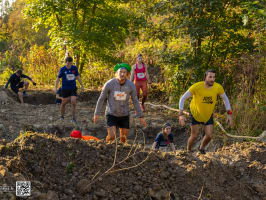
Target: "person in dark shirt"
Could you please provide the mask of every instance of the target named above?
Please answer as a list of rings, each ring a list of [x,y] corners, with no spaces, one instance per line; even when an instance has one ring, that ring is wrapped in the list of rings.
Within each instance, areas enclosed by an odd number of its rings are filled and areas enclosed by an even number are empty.
[[[169,123],[165,123],[162,128],[162,132],[158,133],[157,137],[155,138],[155,142],[153,143],[152,148],[153,150],[157,149],[158,151],[160,147],[167,147],[169,144],[173,152],[174,150],[175,152],[175,147],[173,143],[173,134],[171,132],[171,124]]]
[[[72,122],[76,124],[77,124],[76,117],[75,118],[76,110],[76,103],[77,93],[76,80],[78,80],[80,84],[81,88],[81,91],[85,91],[79,74],[78,69],[76,66],[72,65],[73,61],[73,57],[67,57],[65,60],[66,64],[65,66],[61,68],[56,79],[55,87],[54,89],[55,93],[57,92],[57,88],[61,77],[62,79],[62,84],[61,89],[62,99],[61,108],[60,106],[61,115],[60,119],[64,121],[64,116],[67,102],[68,103],[69,101],[71,104],[72,118]]]
[[[36,85],[36,83],[28,76],[23,74],[21,69],[20,69],[15,72],[15,73],[11,75],[8,81],[5,86],[5,88],[8,88],[9,83],[11,88],[17,95],[18,95],[19,99],[22,104],[24,103],[23,96],[28,96],[26,92],[27,88],[28,90],[29,82],[27,81],[21,81],[21,78],[25,78],[29,80],[34,84],[32,85]],[[21,92],[21,89],[23,89],[23,92]]]

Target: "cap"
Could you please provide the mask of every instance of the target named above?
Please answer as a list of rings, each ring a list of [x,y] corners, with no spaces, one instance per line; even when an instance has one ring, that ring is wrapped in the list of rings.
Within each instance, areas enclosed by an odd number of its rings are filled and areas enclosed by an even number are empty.
[[[121,64],[116,64],[114,67],[114,71],[116,72],[117,71],[121,68],[123,68],[127,70],[129,73],[131,70],[131,66],[129,64],[125,63],[119,63]]]
[[[82,134],[81,131],[77,130],[73,130],[70,135],[71,137],[78,138],[82,138]]]

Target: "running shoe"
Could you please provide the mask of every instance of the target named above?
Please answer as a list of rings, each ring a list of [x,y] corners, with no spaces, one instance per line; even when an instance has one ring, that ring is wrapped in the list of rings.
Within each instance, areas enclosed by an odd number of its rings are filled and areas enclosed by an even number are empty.
[[[24,91],[23,93],[23,97],[26,97],[30,95]]]
[[[77,120],[74,118],[72,118],[72,123],[77,124]]]
[[[202,154],[206,154],[205,150],[204,149],[200,149],[200,145],[198,148],[198,151]]]

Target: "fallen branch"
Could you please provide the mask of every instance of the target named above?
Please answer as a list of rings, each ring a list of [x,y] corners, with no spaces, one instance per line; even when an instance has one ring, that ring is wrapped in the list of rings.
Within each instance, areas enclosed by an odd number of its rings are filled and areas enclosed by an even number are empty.
[[[228,133],[217,119],[214,119],[215,122],[218,126],[228,137],[246,139],[252,139],[259,140],[262,138],[260,137],[264,137],[262,135],[257,137],[247,136],[239,136],[233,135]],[[149,102],[144,103],[153,107],[163,107],[169,110],[178,112],[180,111],[179,109],[175,109],[165,105],[159,105],[153,104]],[[184,111],[182,112],[188,116],[189,114],[190,113]]]
[[[198,200],[201,200],[201,198],[203,190],[203,186],[202,186],[200,194],[198,198]]]

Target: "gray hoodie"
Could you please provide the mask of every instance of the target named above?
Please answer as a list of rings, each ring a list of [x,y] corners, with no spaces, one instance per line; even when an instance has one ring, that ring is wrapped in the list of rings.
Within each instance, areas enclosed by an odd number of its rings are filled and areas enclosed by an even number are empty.
[[[126,82],[122,85],[121,86],[117,78],[113,78],[105,83],[97,103],[94,115],[99,115],[101,109],[105,100],[107,99],[107,104],[105,114],[108,115],[112,115],[118,117],[129,116],[130,112],[129,107],[129,96],[131,96],[132,101],[138,117],[143,117],[143,114],[140,107],[137,96],[136,88],[133,82],[126,80]]]

